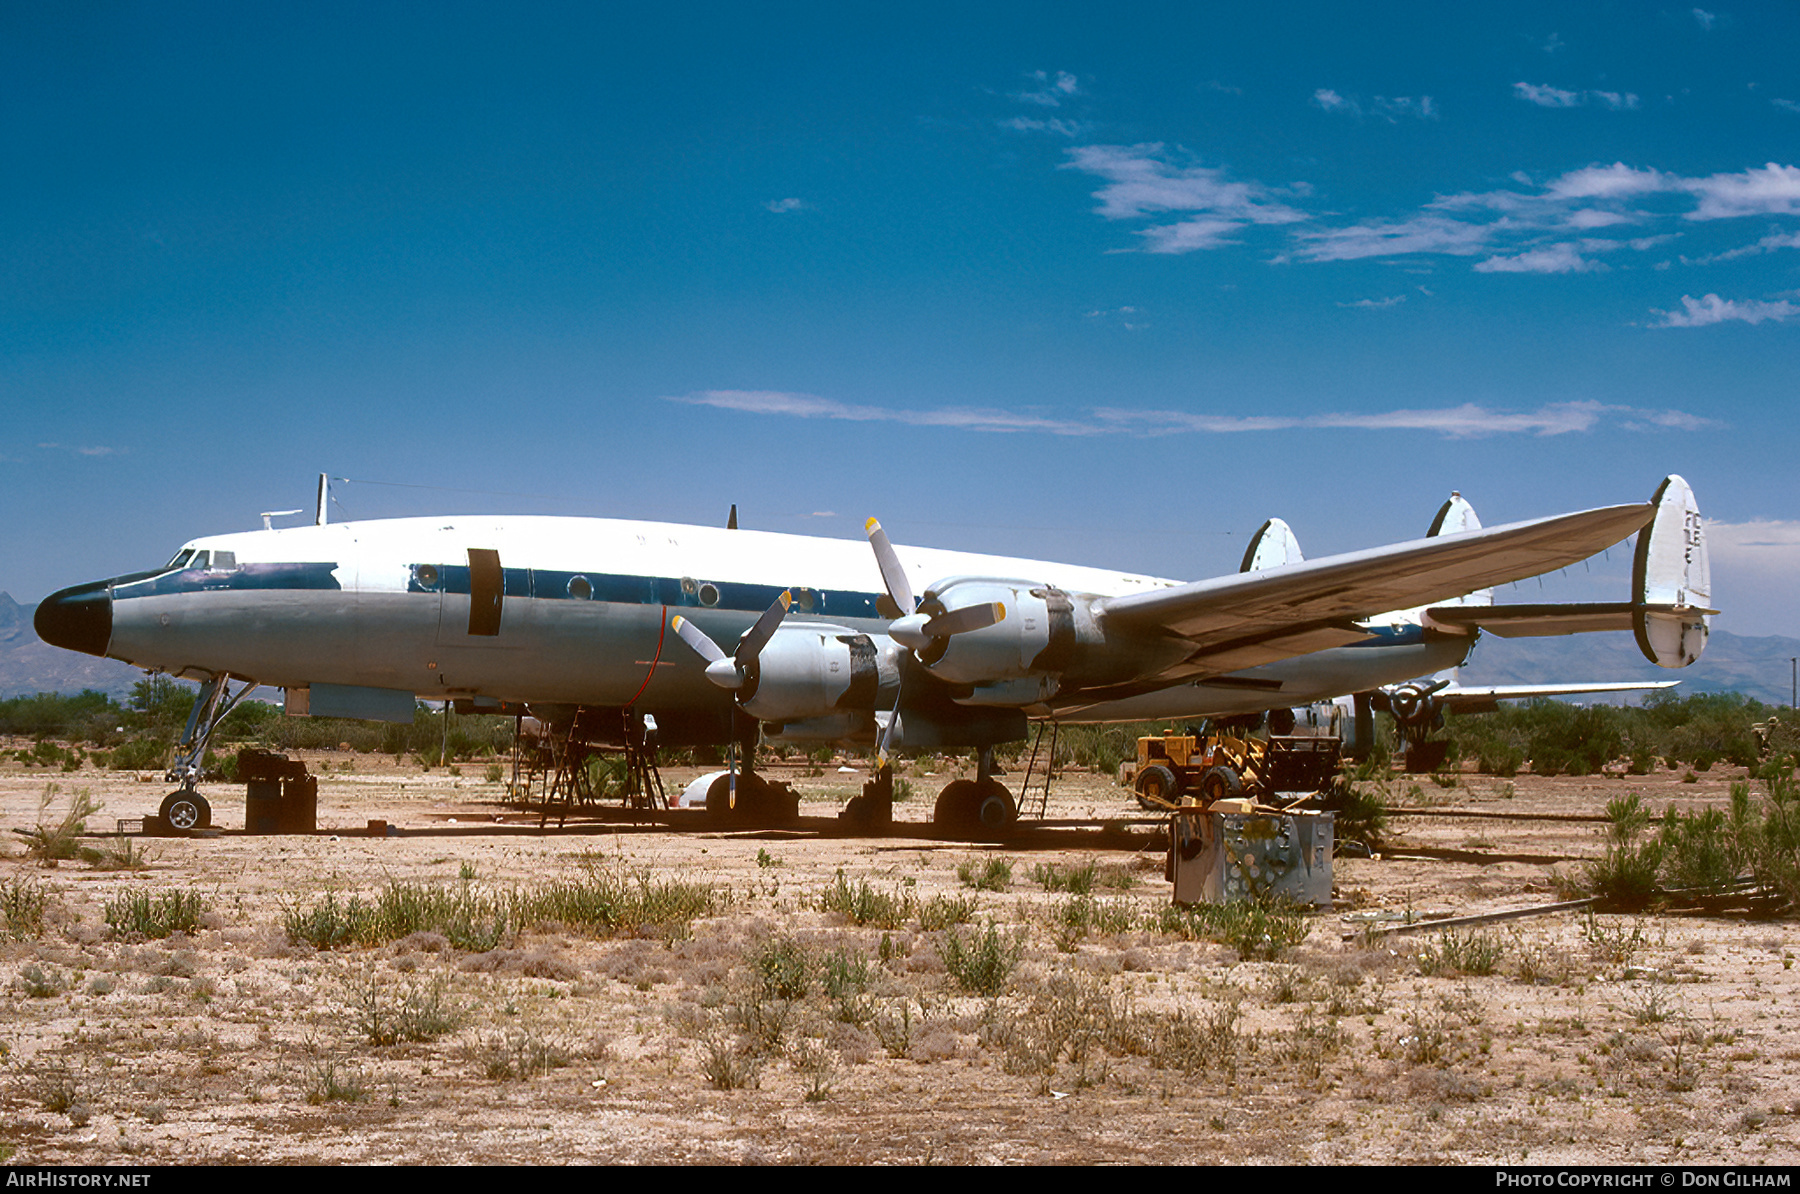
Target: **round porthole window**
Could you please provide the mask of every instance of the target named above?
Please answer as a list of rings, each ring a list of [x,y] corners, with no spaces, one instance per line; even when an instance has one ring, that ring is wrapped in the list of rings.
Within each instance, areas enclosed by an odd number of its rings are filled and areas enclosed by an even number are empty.
[[[702,604],[709,607],[718,605],[720,597],[719,591],[714,584],[709,582],[699,585],[699,598]]]
[[[437,584],[439,577],[438,569],[431,565],[422,565],[417,568],[415,573],[417,581],[422,587],[429,588]]]
[[[568,592],[571,597],[580,600],[587,600],[591,598],[593,591],[592,585],[585,576],[574,576],[568,583]]]

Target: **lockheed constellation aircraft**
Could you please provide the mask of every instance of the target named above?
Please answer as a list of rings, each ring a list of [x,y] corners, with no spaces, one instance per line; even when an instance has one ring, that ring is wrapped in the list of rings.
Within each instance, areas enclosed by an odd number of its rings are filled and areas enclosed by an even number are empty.
[[[1188,583],[1086,567],[893,545],[872,518],[868,543],[753,531],[568,517],[437,517],[325,524],[273,529],[194,538],[163,567],[70,587],[43,600],[34,623],[45,642],[202,682],[201,694],[176,759],[183,785],[163,802],[161,816],[178,828],[207,825],[211,809],[195,788],[207,738],[232,705],[257,684],[285,688],[291,711],[410,722],[417,698],[524,707],[553,722],[597,710],[666,744],[739,744],[739,770],[709,796],[709,812],[779,815],[782,798],[748,766],[760,732],[781,740],[879,742],[884,763],[889,749],[977,749],[978,778],[949,784],[935,807],[939,821],[999,829],[1017,816],[1012,796],[992,774],[993,747],[1024,738],[1033,719],[1070,723],[1220,717],[1380,691],[1402,722],[1429,719],[1445,684],[1408,682],[1461,664],[1483,629],[1506,637],[1629,629],[1654,663],[1682,668],[1701,655],[1712,609],[1704,529],[1689,485],[1671,475],[1649,500],[1482,529],[1467,501],[1453,495],[1422,539],[1305,561],[1286,523],[1271,519],[1256,535],[1237,574]],[[1637,533],[1631,599],[1614,603],[1493,605],[1490,588],[1579,562]]]

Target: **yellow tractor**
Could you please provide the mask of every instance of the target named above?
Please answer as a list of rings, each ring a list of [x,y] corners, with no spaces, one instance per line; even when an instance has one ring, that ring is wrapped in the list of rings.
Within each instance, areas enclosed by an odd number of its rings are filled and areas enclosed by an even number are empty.
[[[1221,799],[1248,798],[1268,803],[1278,795],[1295,796],[1313,794],[1329,787],[1338,769],[1341,747],[1336,736],[1270,736],[1267,740],[1225,732],[1198,734],[1173,732],[1138,739],[1137,766],[1130,779],[1140,805],[1151,811],[1167,811],[1189,801],[1206,807]]]

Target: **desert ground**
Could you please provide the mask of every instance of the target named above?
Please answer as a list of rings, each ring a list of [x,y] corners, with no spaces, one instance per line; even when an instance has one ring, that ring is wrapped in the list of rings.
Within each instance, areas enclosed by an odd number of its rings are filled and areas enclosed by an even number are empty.
[[[1394,823],[1380,855],[1335,860],[1336,908],[1305,917],[1302,941],[1225,945],[1171,912],[1160,830],[1107,775],[1059,775],[1041,827],[998,845],[938,840],[928,828],[932,796],[961,763],[914,762],[889,835],[841,834],[834,816],[865,775],[773,768],[803,793],[799,829],[719,832],[691,813],[677,825],[608,808],[544,830],[475,764],[459,775],[380,757],[330,752],[304,756],[320,781],[317,835],[245,836],[242,788],[211,784],[217,834],[125,842],[92,834],[154,810],[167,785],[149,775],[0,765],[0,886],[12,919],[0,962],[0,1150],[13,1164],[444,1163],[1253,1163],[1791,1164],[1800,1158],[1800,985],[1793,923],[1725,915],[1552,913],[1456,932],[1378,933],[1408,918],[1472,915],[1555,903],[1598,850],[1606,800],[1636,790],[1652,808],[1725,801],[1733,770],[1618,778],[1393,777]],[[352,903],[435,895],[477,909],[554,890],[637,892],[650,910],[628,924],[565,923],[543,914],[477,925],[475,938],[428,929],[319,947],[305,937]],[[44,867],[14,830],[52,822],[81,793],[104,808],[87,819],[89,857]],[[189,911],[191,929],[175,930],[131,912]],[[672,791],[698,772],[668,770]]]

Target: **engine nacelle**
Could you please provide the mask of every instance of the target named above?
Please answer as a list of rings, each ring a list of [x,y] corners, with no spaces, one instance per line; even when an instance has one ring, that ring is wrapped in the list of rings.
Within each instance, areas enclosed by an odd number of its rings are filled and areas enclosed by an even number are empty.
[[[934,640],[917,654],[934,676],[954,684],[981,685],[1057,674],[1065,670],[1072,658],[1077,639],[1075,600],[1061,590],[1027,581],[980,578],[952,578],[927,589],[919,613],[934,614],[985,603],[1001,603],[1006,615],[992,626]]]
[[[1099,596],[1066,592],[1051,585],[1021,580],[957,576],[934,584],[920,605],[920,615],[933,615],[988,603],[1004,604],[1005,616],[991,626],[934,639],[917,652],[918,659],[938,680],[975,690],[958,698],[960,704],[1021,707],[1051,698],[1060,688],[1124,682],[1177,661],[1186,649],[1179,643],[1108,633],[1093,611]]]
[[[789,623],[778,629],[760,653],[751,676],[739,691],[739,703],[746,712],[761,721],[779,723],[810,721],[845,712],[871,713],[884,689],[891,689],[898,682],[898,669],[869,636],[838,625]]]

